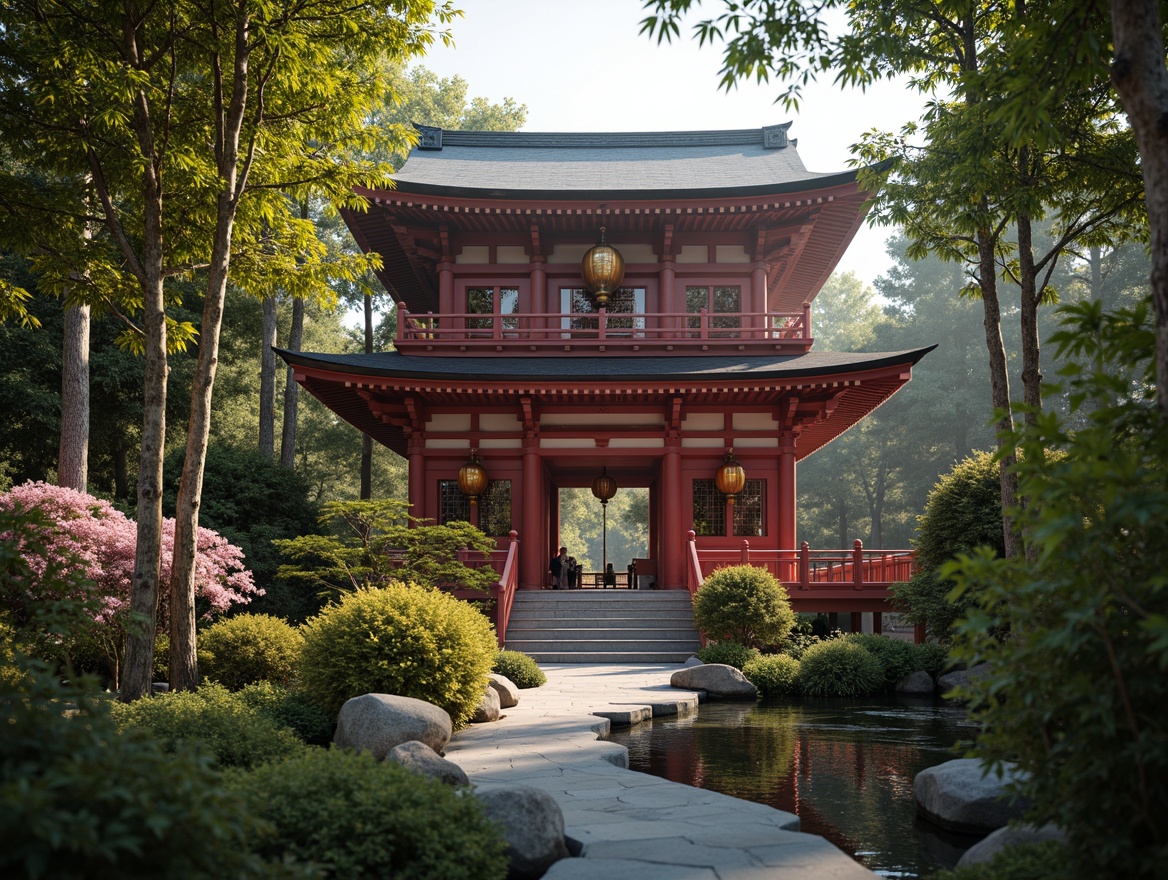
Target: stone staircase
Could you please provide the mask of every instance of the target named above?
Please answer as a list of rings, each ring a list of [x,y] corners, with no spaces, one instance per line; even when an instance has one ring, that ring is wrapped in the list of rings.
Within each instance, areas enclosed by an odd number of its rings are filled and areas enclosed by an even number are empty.
[[[693,621],[690,594],[682,590],[645,591],[608,589],[559,591],[543,590],[521,590],[516,592],[507,631],[506,648],[526,653],[540,663],[682,663],[701,647]]]

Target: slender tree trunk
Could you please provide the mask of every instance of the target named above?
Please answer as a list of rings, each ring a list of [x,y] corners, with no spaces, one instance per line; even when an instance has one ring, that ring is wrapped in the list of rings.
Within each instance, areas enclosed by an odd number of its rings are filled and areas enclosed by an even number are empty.
[[[360,498],[365,501],[372,498],[372,439],[368,434],[362,434],[362,448],[360,486]],[[368,294],[364,295],[364,346],[366,354],[371,354],[373,350],[373,334],[372,297]]]
[[[1157,373],[1157,403],[1162,420],[1168,421],[1168,71],[1166,67],[1160,6],[1157,0],[1109,0],[1115,56],[1110,75],[1130,122],[1140,154],[1150,232],[1151,282],[1155,320]]]
[[[277,305],[275,296],[267,296],[262,301],[262,328],[259,418],[259,452],[269,459],[274,458],[274,419],[276,360],[273,348],[277,342]]]
[[[295,381],[293,368],[288,367],[284,392],[283,423],[280,463],[282,467],[290,470],[294,468],[298,412],[298,400],[299,384]],[[302,346],[304,315],[304,302],[302,298],[294,297],[292,307],[292,316],[288,346],[291,351],[300,351]]]
[[[1024,418],[1027,424],[1035,424],[1042,408],[1041,375],[1041,350],[1038,315],[1040,300],[1032,243],[1032,222],[1028,213],[1023,212],[1019,215],[1017,224],[1018,236],[1020,295],[1020,317],[1021,333],[1023,400],[1027,408]]]
[[[66,307],[62,361],[61,425],[57,485],[87,492],[87,469],[90,410],[89,382],[90,306],[84,303]]]
[[[119,499],[127,499],[130,494],[128,478],[128,452],[125,444],[116,440],[112,453],[112,459],[115,493],[115,497]]]

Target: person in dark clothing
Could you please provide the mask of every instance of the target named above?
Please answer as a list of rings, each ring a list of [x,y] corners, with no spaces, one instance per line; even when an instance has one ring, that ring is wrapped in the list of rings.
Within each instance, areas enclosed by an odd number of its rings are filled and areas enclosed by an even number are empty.
[[[560,547],[558,555],[552,558],[549,564],[549,568],[553,581],[553,589],[568,589],[570,586],[569,576],[570,578],[569,561],[568,553],[566,547]]]

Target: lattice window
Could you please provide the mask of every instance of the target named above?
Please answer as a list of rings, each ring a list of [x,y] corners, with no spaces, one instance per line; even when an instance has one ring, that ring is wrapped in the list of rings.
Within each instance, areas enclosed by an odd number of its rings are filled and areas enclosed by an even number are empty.
[[[459,521],[470,522],[470,510],[469,497],[464,494],[459,487],[457,480],[440,480],[439,485],[439,524],[444,525],[451,522]]]
[[[479,518],[481,531],[492,537],[507,536],[512,529],[511,508],[511,480],[506,480],[488,481],[487,489],[479,499]]]
[[[645,330],[645,288],[623,287],[612,293],[606,306],[607,322],[607,332],[625,330]],[[597,313],[599,309],[590,293],[583,288],[561,288],[561,311],[573,314],[570,318],[566,316],[561,320],[563,330],[598,330],[598,319],[583,316]]]
[[[693,498],[693,528],[696,536],[725,536],[725,496],[717,490],[714,479],[695,479],[692,484]]]
[[[501,322],[501,330],[517,330],[519,326],[518,310],[519,300],[519,292],[518,288],[496,287],[471,287],[466,289],[466,310],[468,314],[484,316],[480,318],[467,318],[467,329],[493,329],[496,315]]]
[[[759,479],[747,479],[743,490],[736,498],[734,508],[733,524],[735,536],[760,536],[765,534],[765,499],[766,481]]]
[[[700,329],[701,323],[700,313],[704,308],[709,312],[711,329],[720,331],[737,330],[741,327],[741,288],[737,286],[686,286],[686,311],[691,314],[687,319],[687,326],[691,329]],[[718,336],[737,336],[737,333],[719,332]]]

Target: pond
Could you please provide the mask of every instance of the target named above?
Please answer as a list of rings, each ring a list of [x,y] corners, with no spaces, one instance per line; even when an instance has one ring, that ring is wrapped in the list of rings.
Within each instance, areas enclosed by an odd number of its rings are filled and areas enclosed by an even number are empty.
[[[765,804],[799,815],[803,832],[821,835],[881,876],[904,878],[927,876],[937,869],[953,867],[963,851],[978,839],[948,833],[917,817],[912,790],[913,776],[922,769],[955,758],[954,744],[972,737],[976,729],[960,708],[935,703],[930,699],[885,697],[847,700],[810,700],[786,703],[705,703],[694,716],[653,720],[625,730],[614,731],[609,740],[628,747],[630,769]]]

